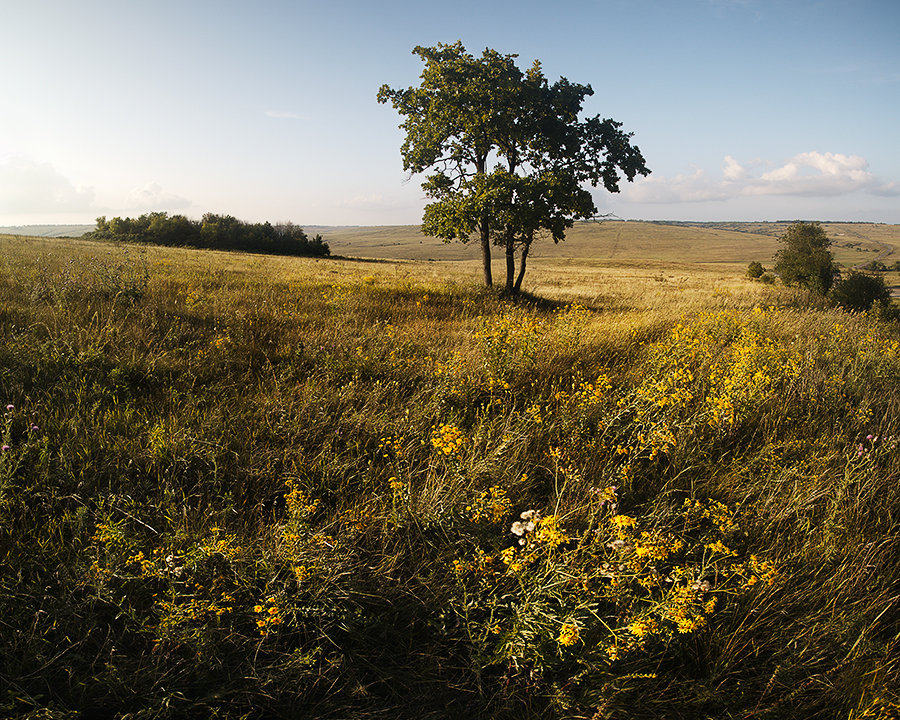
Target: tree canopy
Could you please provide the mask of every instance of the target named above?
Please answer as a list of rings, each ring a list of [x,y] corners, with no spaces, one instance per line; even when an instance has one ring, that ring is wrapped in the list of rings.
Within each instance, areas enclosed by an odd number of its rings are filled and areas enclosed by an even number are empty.
[[[778,239],[782,246],[776,254],[775,270],[785,284],[801,286],[820,294],[826,294],[833,284],[836,268],[829,248],[831,243],[825,232],[818,223],[802,222],[794,222]]]
[[[191,220],[182,215],[170,215],[165,212],[152,212],[133,218],[114,217],[108,221],[104,215],[96,219],[97,227],[90,235],[94,238],[172,246],[181,246],[289,255],[321,257],[330,255],[328,244],[318,235],[310,239],[302,228],[290,222],[275,223],[246,223],[230,215],[204,214],[201,221]]]
[[[559,243],[576,220],[596,217],[597,211],[591,192],[583,186],[602,184],[609,192],[618,192],[620,179],[650,174],[640,150],[629,141],[632,135],[621,131],[621,123],[597,116],[579,120],[585,98],[594,94],[590,85],[575,84],[563,78],[550,85],[537,61],[524,72],[515,65],[516,54],[504,55],[488,48],[476,59],[459,43],[413,49],[425,64],[419,86],[399,90],[383,85],[378,94],[379,103],[390,103],[405,119],[400,127],[407,133],[401,148],[404,169],[412,173],[429,172],[422,187],[431,201],[424,210],[423,232],[442,239],[467,241],[477,234],[481,245],[485,283],[492,286],[491,245],[502,246],[506,255],[506,291],[519,291],[530,246],[536,237],[546,234]],[[514,263],[517,251],[520,257],[518,277]]]

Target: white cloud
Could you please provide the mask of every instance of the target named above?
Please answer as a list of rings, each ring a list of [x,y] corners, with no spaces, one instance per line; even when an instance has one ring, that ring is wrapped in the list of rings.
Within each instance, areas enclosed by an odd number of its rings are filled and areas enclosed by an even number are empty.
[[[763,174],[743,189],[746,194],[820,196],[834,196],[875,187],[879,184],[877,180],[869,171],[867,162],[863,157],[829,153],[806,152],[795,156],[783,166]]]
[[[68,179],[62,175],[49,163],[40,162],[19,155],[0,160],[0,212],[13,215],[37,213],[71,213],[88,212],[94,210],[94,192],[92,188],[77,187]]]
[[[131,209],[147,211],[172,210],[190,207],[193,203],[185,198],[166,191],[157,183],[151,182],[139,188],[132,190],[129,197]]]
[[[628,199],[635,202],[656,203],[685,203],[714,201],[728,199],[731,195],[724,182],[713,180],[703,169],[696,169],[691,175],[680,175],[670,178],[652,175],[647,178],[639,180],[624,189]]]
[[[811,151],[796,155],[779,167],[756,175],[730,155],[725,157],[721,178],[712,178],[700,169],[689,175],[678,175],[671,178],[655,176],[640,180],[626,190],[628,200],[650,203],[686,203],[725,200],[743,196],[780,196],[833,197],[859,192],[880,196],[900,196],[900,184],[895,182],[886,183],[870,172],[868,161],[859,156],[828,152],[822,153]]]
[[[725,166],[723,169],[723,175],[726,181],[737,182],[746,178],[749,172],[737,162],[731,155],[725,157]]]

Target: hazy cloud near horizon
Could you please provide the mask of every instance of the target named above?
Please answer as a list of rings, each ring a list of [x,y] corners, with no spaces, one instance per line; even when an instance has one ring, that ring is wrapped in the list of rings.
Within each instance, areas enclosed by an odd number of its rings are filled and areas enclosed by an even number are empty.
[[[691,173],[668,177],[651,175],[640,179],[622,192],[629,201],[644,203],[685,203],[719,201],[751,196],[793,196],[826,198],[861,192],[881,197],[900,196],[900,183],[886,182],[871,173],[868,162],[860,156],[836,153],[811,151],[798,154],[779,166],[760,160],[754,160],[743,164],[730,155],[724,158],[721,177],[715,177],[700,167]]]
[[[127,195],[120,198],[99,199],[93,187],[78,187],[57,170],[51,163],[38,161],[21,155],[15,155],[0,161],[0,213],[13,217],[28,217],[36,214],[55,216],[87,216],[103,214],[142,214],[147,212],[183,210],[192,207],[192,201],[174,193],[166,191],[159,183],[150,182],[131,190]]]
[[[93,188],[76,187],[72,182],[57,171],[52,164],[33,160],[21,155],[15,155],[0,161],[0,213],[12,215],[24,215],[32,213],[72,213],[89,212],[94,208],[95,194]]]
[[[166,191],[157,183],[151,182],[139,188],[132,190],[129,198],[133,202],[132,209],[144,211],[177,210],[192,207],[192,202],[188,199]]]

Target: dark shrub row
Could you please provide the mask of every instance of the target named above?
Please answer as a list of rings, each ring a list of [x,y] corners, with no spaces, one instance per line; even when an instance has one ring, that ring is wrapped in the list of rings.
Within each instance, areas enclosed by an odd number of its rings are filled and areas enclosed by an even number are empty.
[[[165,212],[152,212],[133,219],[117,217],[107,220],[105,216],[97,218],[97,228],[88,236],[93,238],[174,246],[184,246],[224,250],[234,250],[275,254],[321,257],[330,255],[330,249],[319,234],[310,239],[301,227],[289,222],[281,223],[247,223],[228,215],[204,214],[201,221],[192,220],[182,215],[170,215]]]

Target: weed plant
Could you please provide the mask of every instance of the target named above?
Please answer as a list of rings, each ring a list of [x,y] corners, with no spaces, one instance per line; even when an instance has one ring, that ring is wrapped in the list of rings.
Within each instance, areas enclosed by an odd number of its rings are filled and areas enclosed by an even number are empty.
[[[279,259],[0,240],[0,709],[9,717],[256,718],[896,718],[900,675],[900,478],[898,474],[900,342],[896,324],[811,306],[801,296],[736,277],[731,288],[665,292],[665,282],[647,279],[656,306],[638,306],[636,281],[600,292],[583,279],[582,302],[526,299],[514,306],[463,282],[421,282],[397,277],[393,267]]]

